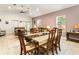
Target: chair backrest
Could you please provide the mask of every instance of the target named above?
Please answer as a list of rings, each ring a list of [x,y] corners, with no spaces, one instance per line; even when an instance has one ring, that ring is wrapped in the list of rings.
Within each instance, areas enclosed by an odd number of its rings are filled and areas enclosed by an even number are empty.
[[[55,31],[51,30],[50,29],[49,33],[48,37],[49,35],[47,42],[47,49],[50,50],[51,50],[52,46],[52,42],[54,41],[54,37]]]
[[[58,29],[58,34],[59,32],[58,39],[59,37],[58,42],[59,44],[60,42],[60,41],[62,34],[62,29]]]
[[[38,28],[31,28],[30,31],[30,33],[38,33],[38,31],[39,33]]]
[[[55,44],[57,44],[58,40],[58,28],[53,28],[52,31],[53,34],[52,39],[52,45]]]
[[[57,44],[61,42],[60,41],[62,34],[62,29],[60,29],[56,28],[55,31],[54,41],[56,45]]]
[[[61,37],[62,33],[62,29],[58,29],[59,34]]]
[[[25,53],[26,51],[24,40],[24,36],[23,31],[19,30],[18,31],[18,37],[20,42],[20,46]]]
[[[25,28],[26,27],[15,27],[14,29],[15,35],[18,35],[18,30],[26,31]]]

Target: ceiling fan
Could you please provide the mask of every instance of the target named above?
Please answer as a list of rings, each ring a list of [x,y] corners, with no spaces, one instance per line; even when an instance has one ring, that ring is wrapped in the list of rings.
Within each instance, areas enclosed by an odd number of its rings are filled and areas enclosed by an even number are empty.
[[[27,13],[29,10],[29,8],[27,8],[26,12],[23,8],[25,7],[22,5],[21,4],[21,9],[20,13]]]
[[[29,8],[24,9],[24,5],[22,3],[20,6],[20,11],[18,12],[22,14],[27,13],[28,15],[33,14],[31,12],[32,10],[33,9]],[[17,4],[13,4],[13,6],[17,6]]]

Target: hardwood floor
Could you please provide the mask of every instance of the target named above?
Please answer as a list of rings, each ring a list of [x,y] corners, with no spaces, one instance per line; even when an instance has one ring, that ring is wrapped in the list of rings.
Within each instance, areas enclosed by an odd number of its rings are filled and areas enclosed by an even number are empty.
[[[20,53],[19,54],[20,51],[19,42],[18,38],[12,35],[8,36],[6,36],[0,37],[0,55],[19,55]],[[62,38],[61,41],[61,53],[60,50],[58,54],[61,55],[79,55],[79,43],[68,41],[66,39]]]

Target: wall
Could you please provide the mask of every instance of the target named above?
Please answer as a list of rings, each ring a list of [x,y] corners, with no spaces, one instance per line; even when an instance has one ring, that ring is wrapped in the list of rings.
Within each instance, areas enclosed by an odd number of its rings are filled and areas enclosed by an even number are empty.
[[[42,21],[43,27],[47,27],[45,26],[50,25],[52,27],[56,26],[56,17],[59,16],[65,15],[66,16],[67,24],[66,29],[67,27],[67,31],[71,31],[70,30],[74,24],[79,23],[79,5],[78,5],[76,6],[75,6],[65,9],[55,12],[54,12],[44,15],[37,17],[33,18],[33,20],[36,20],[41,19]]]
[[[25,24],[30,23],[30,27],[32,27],[32,19],[28,16],[25,14],[16,13],[15,11],[15,13],[11,12],[0,12],[0,18],[1,20],[0,25],[0,29],[5,30],[6,30],[6,34],[9,35],[14,34],[14,28],[19,26],[20,27],[26,27],[27,25]],[[9,23],[10,24],[5,24],[5,21],[8,21]],[[21,21],[19,20],[24,21],[20,23],[19,21]],[[16,21],[15,22],[15,20],[16,20]]]

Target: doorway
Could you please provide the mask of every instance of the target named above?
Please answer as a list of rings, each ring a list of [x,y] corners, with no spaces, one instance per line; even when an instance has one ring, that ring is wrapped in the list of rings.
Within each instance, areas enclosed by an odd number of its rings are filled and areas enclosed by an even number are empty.
[[[66,22],[67,24],[66,19],[66,15],[61,15],[63,16],[57,16],[56,19],[56,27],[62,29],[63,31],[62,32],[62,36],[65,37],[66,37],[66,31],[67,33],[66,26]]]

